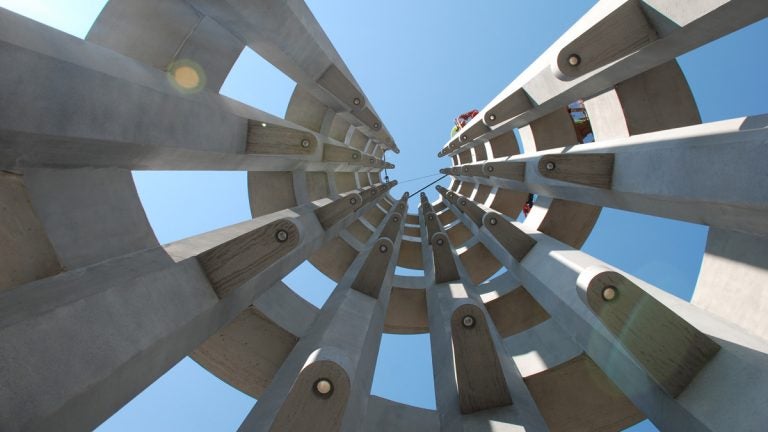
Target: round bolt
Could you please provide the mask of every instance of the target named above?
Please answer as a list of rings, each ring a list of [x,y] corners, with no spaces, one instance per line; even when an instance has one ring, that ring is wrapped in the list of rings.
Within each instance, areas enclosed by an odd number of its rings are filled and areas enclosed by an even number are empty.
[[[374,164],[374,159],[372,158],[370,158],[369,161],[370,164]]]
[[[430,214],[428,217],[428,220],[434,220],[434,215]]]
[[[393,218],[393,222],[398,223],[400,220],[401,219],[397,216],[394,216]]]
[[[359,159],[360,155],[356,153],[353,153],[352,156],[353,159],[355,160]]]
[[[379,246],[379,251],[382,253],[386,253],[388,250],[388,248],[386,244],[383,244]]]
[[[601,294],[604,301],[609,302],[615,299],[616,298],[618,293],[616,288],[612,286],[608,286],[604,287]]]
[[[489,114],[489,120],[491,121],[495,121],[496,119],[496,115],[494,114]]]
[[[489,172],[493,172],[494,171],[494,167],[491,165],[487,167],[487,171]]]
[[[380,127],[380,123],[376,122],[373,125],[374,129],[379,129]]]
[[[360,98],[354,98],[353,103],[353,104],[357,106],[361,104],[361,102]]]
[[[439,246],[445,245],[444,244],[444,239],[440,238],[436,240],[436,244]]]
[[[461,136],[461,140],[464,141],[466,141],[468,138],[469,137],[465,134]]]
[[[466,206],[467,205],[467,201],[462,199],[460,202],[460,203],[462,206]]]
[[[574,67],[578,66],[581,62],[581,57],[576,54],[571,54],[568,58],[568,64],[573,67]]]
[[[305,148],[305,149],[310,147],[310,141],[307,139],[305,139],[301,141],[301,147]]]
[[[555,163],[550,161],[546,163],[545,167],[547,171],[552,171],[554,170],[556,166]]]
[[[356,205],[357,203],[357,199],[355,197],[351,197],[353,198],[350,198],[349,203],[352,205]]]
[[[492,225],[496,225],[498,222],[497,218],[493,217],[489,218],[489,224]]]
[[[462,325],[466,328],[473,328],[476,322],[474,317],[470,315],[465,315],[462,319]]]
[[[469,172],[469,167],[463,167],[463,171],[465,172]]]
[[[314,386],[314,390],[317,395],[321,397],[328,397],[332,394],[333,390],[333,385],[329,379],[321,378],[315,382]]]
[[[280,229],[282,230],[277,231],[276,236],[275,236],[277,241],[283,243],[281,242],[285,242],[288,238],[288,234],[287,231]]]

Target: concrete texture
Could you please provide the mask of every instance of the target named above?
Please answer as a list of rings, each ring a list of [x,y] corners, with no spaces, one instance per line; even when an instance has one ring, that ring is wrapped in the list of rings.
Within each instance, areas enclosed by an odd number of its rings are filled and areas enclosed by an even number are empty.
[[[440,188],[441,199],[408,213],[406,197],[396,201],[381,180],[385,151],[399,151],[383,122],[303,1],[113,0],[106,4],[85,42],[0,9],[0,99],[14,110],[0,110],[0,287],[0,430],[70,431],[93,429],[187,355],[234,387],[259,399],[240,430],[385,431],[617,431],[647,417],[661,430],[711,431],[764,430],[768,400],[768,324],[765,290],[768,187],[764,170],[767,116],[757,116],[704,124],[676,57],[768,15],[768,3],[755,0],[716,0],[695,2],[602,0],[493,100],[437,154],[452,160],[450,190]],[[708,225],[709,237],[693,303],[687,303],[580,251],[604,206]],[[247,170],[252,219],[160,247],[149,225],[129,172],[136,169]],[[382,333],[430,333],[437,410],[420,409],[369,395]],[[252,48],[297,83],[283,119],[217,94],[243,47]],[[339,284],[320,310],[303,300],[280,279],[307,260]],[[580,146],[567,104],[582,98],[597,142]],[[530,192],[540,196],[524,223],[515,222]],[[423,276],[394,276],[395,266],[423,271]],[[315,391],[319,378],[332,381],[332,393]],[[601,296],[607,284],[619,295],[606,304]]]

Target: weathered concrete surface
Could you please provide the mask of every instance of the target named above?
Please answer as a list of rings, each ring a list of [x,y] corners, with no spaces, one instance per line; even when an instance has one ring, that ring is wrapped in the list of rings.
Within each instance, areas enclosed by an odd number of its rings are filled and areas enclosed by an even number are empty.
[[[62,270],[60,263],[40,221],[33,208],[21,175],[5,172],[0,172],[0,291],[19,285],[54,275]]]

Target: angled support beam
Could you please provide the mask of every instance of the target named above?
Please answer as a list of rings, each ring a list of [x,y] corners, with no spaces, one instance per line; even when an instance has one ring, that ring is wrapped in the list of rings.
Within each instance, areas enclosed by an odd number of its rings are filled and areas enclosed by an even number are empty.
[[[360,169],[341,163],[323,163],[320,144],[325,138],[295,124],[236,102],[205,88],[185,93],[169,84],[167,73],[92,43],[85,42],[2,9],[0,13],[0,59],[5,63],[26,65],[22,68],[4,68],[0,74],[0,97],[6,103],[20,108],[0,111],[0,169],[13,170],[40,167],[54,168],[113,167],[136,170],[149,169],[177,170],[182,169],[210,170],[289,171],[300,169],[315,171]],[[273,154],[283,154],[284,158],[275,158]]]
[[[451,245],[447,235],[442,232],[436,232],[430,239],[433,255],[435,271],[435,283],[444,283],[459,280],[460,276],[454,258]]]
[[[525,224],[513,223],[537,242],[522,261],[514,260],[507,250],[493,238],[486,225],[478,233],[479,238],[493,254],[519,281],[552,318],[634,404],[641,411],[660,429],[714,430],[736,426],[746,430],[764,423],[768,415],[754,409],[768,402],[768,396],[764,391],[768,378],[759,372],[768,364],[768,344],[763,340],[736,329],[726,321],[643,281],[628,276],[614,277],[618,272],[599,260],[532,229]],[[594,278],[608,268],[610,280]],[[692,399],[708,401],[705,407]],[[604,305],[605,298],[614,299]],[[648,349],[649,343],[653,343],[654,349]],[[688,394],[695,386],[695,394]]]
[[[463,304],[455,309],[451,317],[451,330],[455,361],[460,405],[462,414],[468,414],[487,409],[509,405],[513,403],[501,366],[499,359],[490,334],[485,314],[478,306],[471,304]]]
[[[301,243],[299,228],[288,219],[281,219],[225,242],[198,255],[197,259],[211,284],[218,297],[222,298],[238,287],[257,275],[269,266],[277,261]]]
[[[611,189],[614,164],[614,154],[558,154],[556,155],[546,155],[539,160],[538,167],[539,173],[543,176],[552,179],[606,189]]]
[[[487,178],[474,177],[472,181],[482,184],[501,187],[594,206],[607,207],[680,220],[765,236],[768,232],[768,178],[747,174],[764,171],[763,162],[768,156],[768,148],[763,144],[768,137],[768,116],[761,115],[692,126],[640,135],[565,149],[556,149],[514,156],[508,161],[487,162],[494,166],[526,163],[527,167],[524,180],[495,177],[496,170]]]
[[[369,252],[359,254],[348,268],[330,297],[321,308],[313,324],[302,337],[285,360],[269,386],[238,430],[242,432],[288,430],[356,431],[361,429],[367,405],[390,296],[396,260],[393,252],[399,249],[401,241],[399,234],[394,241],[381,235],[387,224],[382,222],[367,245]],[[398,214],[393,208],[390,217]]]
[[[451,156],[463,151],[475,142],[488,140],[530,123],[574,101],[594,95],[721,37],[747,26],[768,16],[768,3],[748,0],[715,0],[711,2],[700,2],[681,9],[678,0],[659,0],[649,1],[625,0],[599,3],[583,17],[548,50],[471,120],[463,130],[483,130],[476,123],[482,123],[490,130],[478,136],[467,134],[467,140],[463,142],[455,138],[444,146],[440,156]]]
[[[705,366],[722,348],[709,337],[704,334],[620,273],[599,267],[590,267],[580,274],[577,283],[584,300],[594,313],[628,351],[640,362],[651,377],[672,397],[678,397]]]
[[[522,261],[528,253],[536,244],[536,240],[521,230],[515,225],[509,222],[501,215],[497,213],[489,212],[484,216],[483,225],[515,260]]]
[[[283,126],[255,120],[248,120],[248,130],[246,152],[250,154],[289,155],[309,155],[314,154],[318,146],[318,142],[317,137],[313,133]],[[329,144],[323,147],[326,154],[330,145]]]
[[[189,0],[190,4],[200,13],[213,19],[297,83],[308,90],[313,96],[340,115],[348,122],[355,125],[364,125],[363,132],[370,137],[378,139],[388,149],[400,152],[376,113],[372,110],[359,86],[307,6],[302,2],[286,2],[275,0],[262,1],[257,4],[246,0],[239,0],[223,2],[211,0]]]
[[[329,229],[338,222],[362,207],[367,204],[362,197],[361,193],[346,193],[341,197],[315,210],[315,214],[324,229]]]

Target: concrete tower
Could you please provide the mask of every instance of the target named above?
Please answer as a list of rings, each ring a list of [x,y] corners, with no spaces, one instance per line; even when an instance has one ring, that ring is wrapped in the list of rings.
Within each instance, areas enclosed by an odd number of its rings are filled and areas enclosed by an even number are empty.
[[[605,0],[598,3],[440,150],[453,180],[438,201],[390,195],[381,175],[384,152],[400,150],[313,15],[301,0],[111,0],[83,42],[0,8],[0,395],[0,431],[82,431],[96,427],[188,354],[224,381],[258,399],[240,431],[618,431],[646,418],[665,431],[764,431],[768,422],[768,237],[768,116],[701,124],[698,109],[675,57],[768,16],[765,0]],[[709,237],[693,301],[688,303],[580,251],[603,206],[708,225]],[[247,170],[253,220],[161,246],[149,226],[131,176],[131,170]],[[369,394],[382,333],[430,333],[437,410],[427,410],[392,402]],[[250,47],[297,83],[284,119],[220,96],[220,87],[244,46]],[[280,280],[306,259],[339,284],[320,310],[298,297]],[[596,142],[584,145],[567,106],[582,99]],[[539,198],[523,223],[515,221],[530,192]],[[394,276],[395,266],[424,270],[424,277]],[[535,349],[542,358],[519,355]],[[520,155],[514,129],[523,140]]]

